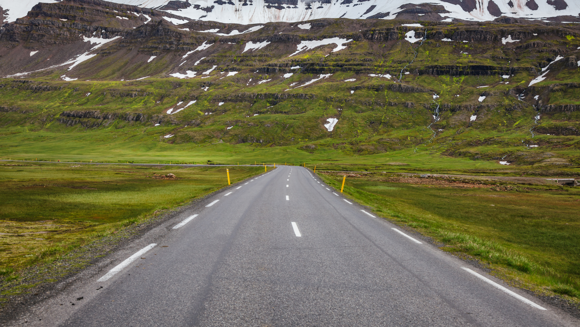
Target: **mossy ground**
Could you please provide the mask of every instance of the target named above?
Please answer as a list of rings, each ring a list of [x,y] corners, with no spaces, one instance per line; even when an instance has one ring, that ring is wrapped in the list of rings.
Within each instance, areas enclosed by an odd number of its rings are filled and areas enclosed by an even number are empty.
[[[62,165],[43,163],[2,163],[0,167],[0,199],[0,276],[6,282],[19,278],[19,273],[26,268],[56,260],[72,250],[85,245],[127,226],[141,222],[169,209],[185,204],[228,185],[225,167],[203,167],[193,168],[157,166],[153,167],[127,166],[94,166],[70,164]],[[262,167],[229,167],[232,184],[264,171]],[[166,178],[167,173],[173,173],[177,178]]]

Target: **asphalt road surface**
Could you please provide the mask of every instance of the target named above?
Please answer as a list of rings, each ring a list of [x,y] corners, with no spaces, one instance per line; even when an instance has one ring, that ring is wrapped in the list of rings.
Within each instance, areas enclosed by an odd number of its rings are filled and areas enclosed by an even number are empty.
[[[154,235],[147,235],[118,253],[92,276],[73,288],[31,310],[27,316],[26,325],[68,326],[575,326],[577,321],[527,293],[511,287],[480,270],[448,254],[365,210],[321,182],[306,169],[298,167],[281,167],[260,177],[246,181],[208,198],[203,204],[168,222]]]

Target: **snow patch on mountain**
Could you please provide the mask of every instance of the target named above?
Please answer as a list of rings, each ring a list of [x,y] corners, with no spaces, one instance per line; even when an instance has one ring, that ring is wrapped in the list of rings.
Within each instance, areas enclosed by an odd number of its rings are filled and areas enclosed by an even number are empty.
[[[203,71],[203,75],[208,75],[214,70],[217,68],[217,65],[214,65],[212,68],[204,72]]]
[[[297,46],[297,51],[289,56],[289,58],[301,52],[310,50],[320,46],[336,44],[336,48],[331,52],[337,52],[347,48],[345,45],[347,43],[352,42],[352,38],[348,40],[344,38],[335,37],[333,38],[325,39],[321,40],[303,41]]]
[[[506,38],[502,38],[502,44],[504,44],[504,45],[508,43],[520,42],[520,40],[516,40],[512,39],[511,35],[510,35]]]
[[[326,79],[332,76],[334,74],[321,74],[319,78],[314,79],[302,85],[297,87],[298,88],[306,86],[314,83],[320,80],[325,79]]]
[[[182,58],[183,59],[184,59],[193,53],[198,51],[202,51],[207,49],[213,45],[213,43],[207,43],[207,41],[204,41],[204,43],[195,49],[186,53]]]
[[[335,126],[338,122],[338,119],[336,118],[328,118],[327,120],[327,124],[324,125],[328,132],[334,131],[333,130]]]
[[[244,53],[250,50],[255,51],[253,50],[258,50],[263,48],[270,44],[272,42],[267,41],[259,42],[255,43],[251,41],[250,40],[247,44],[246,42],[245,48],[243,52]]]
[[[490,0],[482,0],[472,1],[474,8],[469,12],[465,11],[460,4],[455,4],[445,0],[368,0],[358,2],[353,6],[351,1],[329,1],[297,0],[295,5],[282,7],[273,5],[265,0],[254,0],[249,2],[244,0],[231,0],[226,3],[213,0],[193,0],[188,8],[165,11],[172,14],[194,20],[215,21],[225,23],[248,24],[263,24],[271,22],[299,22],[327,18],[365,19],[378,14],[385,14],[384,19],[393,19],[409,5],[428,4],[437,5],[443,7],[447,13],[441,13],[444,22],[451,22],[453,18],[472,21],[491,21],[497,17],[489,11]],[[567,15],[576,17],[580,12],[580,1],[574,0],[558,0],[566,5],[565,10],[557,10],[553,0],[534,0],[538,7],[535,11],[524,4],[525,0],[517,0],[511,1],[502,0],[493,2],[503,15],[510,17],[543,20],[547,18]],[[24,17],[33,6],[40,2],[49,3],[55,3],[59,0],[0,0],[0,6],[8,10],[8,22],[13,22],[18,18]],[[150,8],[162,8],[172,0],[109,0],[110,2]],[[177,25],[188,21],[174,18],[163,17],[167,20]]]
[[[189,22],[186,20],[182,20],[174,18],[166,17],[165,16],[162,18],[175,25],[181,25],[187,23]]]
[[[390,79],[393,77],[389,74],[369,74],[370,77],[377,77]]]
[[[416,32],[413,30],[408,32],[405,35],[405,40],[411,43],[415,43],[420,41],[424,39],[420,38],[416,38],[415,36]]]
[[[545,80],[547,75],[549,72],[548,68],[554,63],[562,59],[564,59],[565,58],[561,56],[557,56],[557,58],[545,67],[543,68],[542,69],[543,74],[539,76],[530,82],[529,87],[533,85],[541,82]]]
[[[175,77],[180,79],[184,79],[193,78],[196,76],[196,73],[197,72],[188,70],[185,74],[178,73],[170,74],[170,76]]]
[[[213,33],[220,36],[234,36],[239,35],[246,34],[258,31],[264,27],[263,25],[257,25],[259,26],[254,26],[245,31],[241,32],[237,30],[233,30],[233,31],[227,34],[223,33],[217,33],[218,30],[212,29],[213,30],[201,31],[199,32],[209,33]]]

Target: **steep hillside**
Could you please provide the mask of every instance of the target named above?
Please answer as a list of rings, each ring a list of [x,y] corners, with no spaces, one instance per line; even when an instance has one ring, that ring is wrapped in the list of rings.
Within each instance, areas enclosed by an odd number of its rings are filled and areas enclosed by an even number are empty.
[[[178,148],[183,145],[225,143],[259,147],[290,147],[308,153],[332,150],[347,155],[387,154],[396,151],[427,151],[477,160],[494,160],[499,163],[570,166],[580,164],[580,93],[579,89],[580,29],[574,24],[554,24],[502,18],[488,23],[449,23],[429,21],[324,19],[300,23],[271,23],[251,26],[210,22],[181,20],[164,12],[91,0],[79,0],[36,5],[28,16],[0,29],[0,94],[1,155],[16,153],[32,132],[48,135],[95,133],[106,144],[122,130],[127,139],[134,138],[151,145],[161,143]]]

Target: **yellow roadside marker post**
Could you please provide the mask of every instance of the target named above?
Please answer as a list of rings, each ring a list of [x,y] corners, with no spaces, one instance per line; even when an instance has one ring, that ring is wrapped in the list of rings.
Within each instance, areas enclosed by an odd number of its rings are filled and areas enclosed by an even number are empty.
[[[264,164],[265,172],[267,172],[267,166],[265,165]]]
[[[227,169],[227,173],[228,185],[231,185],[230,178],[229,169]]]
[[[341,193],[343,193],[345,183],[346,177],[346,175],[344,175],[344,176],[341,189]]]
[[[274,168],[276,168],[276,164],[274,162]]]

